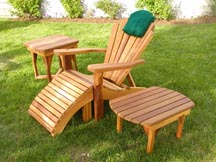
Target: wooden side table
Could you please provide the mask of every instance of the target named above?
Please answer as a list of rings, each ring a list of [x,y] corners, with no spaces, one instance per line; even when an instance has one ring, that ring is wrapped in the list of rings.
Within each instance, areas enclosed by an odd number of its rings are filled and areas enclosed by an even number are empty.
[[[69,48],[76,48],[79,41],[76,39],[72,38],[62,35],[54,35],[50,36],[37,39],[24,43],[24,46],[31,52],[35,78],[37,79],[41,79],[48,78],[49,83],[52,79],[52,76],[50,70],[51,66],[52,58],[54,54],[54,49]],[[37,65],[37,55],[38,55],[42,56],[44,61],[47,74],[48,75],[39,75]],[[75,56],[69,57],[65,60],[67,60],[69,65],[74,66],[73,68],[76,70],[77,68],[76,62],[76,58]],[[62,67],[61,60],[60,62],[60,67]],[[71,62],[72,60],[72,64]]]
[[[155,137],[159,129],[175,121],[178,121],[178,125],[176,135],[177,138],[180,138],[182,135],[182,131],[184,123],[185,117],[190,114],[190,109],[196,105],[189,98],[178,92],[169,89],[158,87],[150,87],[143,90],[136,92],[117,98],[110,100],[110,106],[113,111],[117,114],[117,130],[119,133],[122,129],[122,118],[133,123],[142,125],[148,137],[147,154],[153,152],[153,148]]]

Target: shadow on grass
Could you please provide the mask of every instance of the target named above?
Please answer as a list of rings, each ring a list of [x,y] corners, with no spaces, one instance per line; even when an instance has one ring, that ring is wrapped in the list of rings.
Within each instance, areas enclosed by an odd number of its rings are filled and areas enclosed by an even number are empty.
[[[212,161],[214,158],[215,138],[216,134],[214,125],[215,117],[211,114],[215,114],[216,103],[214,99],[216,97],[215,88],[215,72],[213,66],[216,62],[214,52],[214,40],[212,41],[215,25],[213,24],[205,32],[206,24],[194,26],[192,25],[187,25],[183,28],[178,26],[166,27],[167,28],[159,27],[156,29],[155,36],[151,44],[146,51],[146,64],[133,71],[135,78],[139,82],[140,86],[150,86],[157,85],[175,90],[184,94],[193,100],[196,104],[196,106],[186,120],[183,133],[183,137],[179,140],[175,139],[176,122],[162,129],[161,133],[159,133],[156,139],[154,151],[153,155],[146,155],[145,150],[146,150],[147,138],[141,128],[137,128],[135,125],[128,123],[123,128],[123,133],[118,135],[115,131],[115,117],[112,113],[106,114],[105,119],[97,123],[92,123],[81,125],[74,131],[67,130],[57,138],[61,139],[70,137],[69,142],[74,155],[74,150],[81,148],[85,150],[83,156],[89,156],[90,160],[97,161],[159,161]],[[78,155],[81,152],[77,151]],[[81,153],[79,158],[82,158]]]
[[[128,122],[123,122],[123,134],[116,133],[116,115],[106,106],[105,117],[97,123],[93,120],[87,123],[82,122],[80,112],[75,115],[68,124],[63,132],[55,138],[51,137],[48,132],[27,114],[28,107],[32,100],[47,82],[41,81],[35,81],[33,77],[33,71],[25,70],[26,66],[22,67],[21,62],[17,63],[10,62],[17,52],[22,54],[23,48],[11,51],[13,54],[6,59],[6,64],[8,69],[15,70],[16,63],[20,72],[8,78],[3,78],[6,80],[1,88],[6,88],[3,95],[1,91],[2,98],[6,96],[4,99],[4,109],[1,109],[2,130],[1,139],[4,139],[1,146],[7,147],[7,153],[2,154],[4,159],[9,160],[17,159],[21,161],[119,161],[129,162],[134,161],[165,161],[169,162],[178,161],[210,161],[214,160],[216,138],[215,125],[215,100],[216,96],[215,85],[215,76],[214,65],[216,64],[214,44],[216,44],[214,37],[215,25],[209,25],[207,29],[204,25],[193,26],[189,25],[184,27],[172,26],[164,27],[160,26],[156,28],[155,35],[145,54],[146,64],[139,67],[133,70],[134,78],[138,86],[151,86],[156,85],[169,88],[180,92],[192,99],[196,104],[196,106],[186,120],[182,139],[178,140],[174,136],[176,129],[176,124],[172,124],[162,129],[156,138],[153,155],[146,155],[147,138],[141,127]],[[0,62],[4,61],[1,57]]]
[[[15,62],[14,58],[19,54],[22,53],[24,53],[24,49],[22,48],[18,48],[20,49],[16,49],[1,53],[0,54],[0,72],[6,71],[10,71],[19,69],[21,65],[20,64],[19,62]]]
[[[26,27],[33,24],[38,23],[35,21],[31,22],[25,21],[16,21],[10,20],[12,21],[0,21],[0,31],[8,30],[11,29]],[[19,32],[18,29],[17,30],[17,32]]]

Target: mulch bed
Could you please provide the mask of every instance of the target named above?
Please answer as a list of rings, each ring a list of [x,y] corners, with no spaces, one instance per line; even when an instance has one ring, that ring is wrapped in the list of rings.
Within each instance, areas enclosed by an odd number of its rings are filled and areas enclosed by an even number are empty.
[[[73,19],[69,18],[52,18],[34,19],[28,19],[16,18],[12,18],[11,21],[31,21],[48,22],[71,22],[88,23],[113,23],[117,21],[119,21],[119,19],[101,18],[77,18]],[[190,19],[177,19],[168,21],[164,20],[156,20],[156,24],[163,25],[173,25],[178,24],[176,25],[183,24],[193,24],[210,23],[216,23],[216,16],[207,16],[203,17]]]

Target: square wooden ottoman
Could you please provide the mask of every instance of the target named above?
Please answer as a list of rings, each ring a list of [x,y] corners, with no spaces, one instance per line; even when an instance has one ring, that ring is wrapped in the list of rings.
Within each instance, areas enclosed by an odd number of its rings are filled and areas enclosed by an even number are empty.
[[[165,126],[175,121],[178,121],[178,125],[176,135],[177,139],[181,137],[185,118],[190,113],[190,109],[196,105],[189,98],[178,92],[168,89],[154,86],[146,89],[133,93],[120,97],[110,100],[109,104],[111,108],[117,115],[117,130],[119,133],[122,129],[122,118],[133,123],[142,125],[148,137],[147,154],[153,152],[153,147],[156,133],[160,128]]]

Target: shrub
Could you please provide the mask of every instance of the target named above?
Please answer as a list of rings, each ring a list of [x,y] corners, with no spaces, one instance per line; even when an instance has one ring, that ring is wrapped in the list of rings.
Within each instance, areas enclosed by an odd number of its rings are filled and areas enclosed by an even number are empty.
[[[210,14],[214,16],[216,16],[216,0],[212,0],[209,5],[210,11],[209,15]]]
[[[155,18],[162,19],[169,19],[171,16],[171,10],[172,8],[170,3],[169,0],[138,0],[136,4],[136,7],[141,9],[145,7],[150,11],[157,17]]]
[[[63,5],[68,13],[70,18],[77,18],[82,17],[83,13],[84,10],[82,5],[81,0],[61,0]]]
[[[100,0],[98,1],[97,1],[95,5],[96,5],[96,7],[100,9],[105,12],[105,13],[109,15],[109,17],[113,18],[117,18],[116,17],[119,12],[121,8],[122,10],[122,5],[114,1],[110,0]]]
[[[12,11],[12,14],[20,17],[29,18],[40,18],[42,15],[40,9],[41,4],[42,0],[9,0],[9,1],[15,9],[15,11]]]

